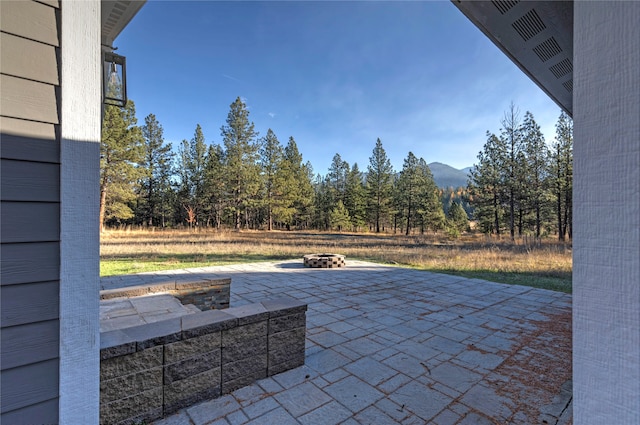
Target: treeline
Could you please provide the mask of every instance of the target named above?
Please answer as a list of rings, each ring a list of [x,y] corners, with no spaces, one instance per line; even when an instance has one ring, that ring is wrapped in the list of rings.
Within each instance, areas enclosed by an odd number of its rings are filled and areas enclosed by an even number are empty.
[[[499,235],[508,233],[512,240],[515,236],[530,235],[539,237],[555,233],[561,241],[572,237],[572,212],[573,148],[572,121],[563,111],[556,125],[556,136],[549,149],[539,126],[531,113],[526,112],[522,121],[518,110],[512,103],[501,122],[502,126],[498,135],[487,131],[487,141],[478,156],[478,163],[474,165],[469,181],[470,202],[474,207],[474,217],[481,232]]]
[[[350,165],[336,154],[326,175],[314,174],[311,163],[304,160],[292,136],[284,146],[270,128],[264,137],[258,137],[245,105],[239,97],[232,103],[225,123],[220,130],[222,144],[207,143],[200,125],[196,126],[193,137],[174,148],[164,140],[162,126],[153,114],[148,115],[141,126],[137,126],[133,101],[122,108],[106,106],[101,147],[101,187],[100,226],[136,225],[154,227],[176,227],[180,226],[243,229],[305,229],[386,232],[410,234],[414,232],[446,231],[455,236],[469,228],[469,216],[475,213],[483,231],[498,233],[505,228],[505,196],[507,179],[500,180],[502,191],[487,186],[487,168],[482,165],[489,157],[486,145],[468,188],[437,189],[426,161],[409,152],[400,171],[394,171],[379,138],[375,143],[366,171],[361,171],[357,163]],[[499,195],[496,200],[501,209],[497,221],[487,224],[487,212],[494,213],[486,205],[489,188]],[[522,216],[522,232],[528,226],[531,212],[518,197],[517,210]]]

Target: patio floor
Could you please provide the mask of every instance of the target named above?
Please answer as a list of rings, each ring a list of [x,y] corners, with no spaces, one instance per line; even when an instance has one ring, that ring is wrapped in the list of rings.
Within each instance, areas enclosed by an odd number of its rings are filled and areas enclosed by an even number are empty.
[[[306,360],[304,366],[263,380],[217,399],[200,403],[153,423],[157,425],[254,424],[266,425],[309,424],[408,424],[571,424],[571,295],[521,286],[514,286],[346,259],[346,269],[304,269],[301,260],[199,268],[102,278],[103,289],[145,284],[177,277],[231,277],[231,306],[238,306],[278,296],[289,296],[308,303]]]

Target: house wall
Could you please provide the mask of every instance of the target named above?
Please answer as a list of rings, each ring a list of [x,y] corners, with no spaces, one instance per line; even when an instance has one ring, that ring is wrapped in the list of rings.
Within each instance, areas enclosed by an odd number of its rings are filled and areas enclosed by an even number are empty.
[[[60,206],[60,35],[58,30],[60,22],[60,5],[56,0],[43,3],[29,1],[0,1],[0,182],[0,244],[1,354],[0,363],[1,423],[58,423],[59,372]]]
[[[605,2],[575,1],[574,8],[574,226],[573,321],[574,424],[640,424],[640,124],[640,2]]]

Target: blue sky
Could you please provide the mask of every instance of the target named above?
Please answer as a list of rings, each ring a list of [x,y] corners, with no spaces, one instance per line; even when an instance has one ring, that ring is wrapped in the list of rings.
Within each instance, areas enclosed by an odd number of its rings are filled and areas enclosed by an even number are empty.
[[[196,125],[201,124],[207,143],[222,143],[220,128],[224,124],[231,104],[239,95],[246,102],[257,131],[264,136],[270,127],[284,146],[293,135],[304,158],[312,163],[315,173],[326,174],[335,153],[365,172],[376,138],[380,138],[394,168],[399,171],[409,151],[429,162],[442,162],[459,169],[473,164],[485,141],[485,131],[498,132],[502,116],[512,100],[523,112],[531,110],[549,143],[553,138],[560,109],[448,1],[338,2],[333,1],[239,2],[209,1],[148,1],[115,42],[119,54],[127,56],[128,96],[135,101],[139,125],[149,113],[154,113],[164,129],[165,140],[177,146],[182,139],[192,139]]]

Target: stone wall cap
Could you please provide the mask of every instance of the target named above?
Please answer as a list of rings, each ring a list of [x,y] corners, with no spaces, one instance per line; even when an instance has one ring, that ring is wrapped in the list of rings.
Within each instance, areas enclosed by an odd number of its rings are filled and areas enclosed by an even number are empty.
[[[191,279],[185,279],[177,280],[175,286],[175,290],[187,289],[200,288],[204,288],[212,286],[230,284],[231,282],[231,278],[228,278],[213,278]]]
[[[119,288],[103,290],[100,291],[100,299],[104,300],[107,299],[127,297],[128,298],[162,292],[174,291],[176,286],[175,280],[168,280],[168,281],[149,284],[131,286]]]
[[[293,298],[287,297],[281,297],[263,301],[261,303],[270,314],[270,317],[277,317],[283,315],[294,314],[292,313],[302,312],[307,310],[307,304],[299,300]]]
[[[181,339],[181,322],[180,318],[173,318],[165,320],[136,326],[122,329],[121,331],[136,341],[136,349],[137,351],[159,345],[175,342]]]
[[[217,331],[228,329],[238,325],[238,318],[220,310],[210,310],[197,313],[189,314],[181,317],[181,327],[183,335],[183,338],[190,338]]]
[[[111,330],[113,331],[101,332],[100,335],[100,356],[101,360],[128,354],[133,354],[136,350],[136,341],[130,336],[119,330]]]
[[[225,313],[229,314],[237,318],[238,318],[238,325],[240,326],[265,320],[269,318],[269,313],[265,307],[260,303],[255,303],[246,305],[225,309]]]

